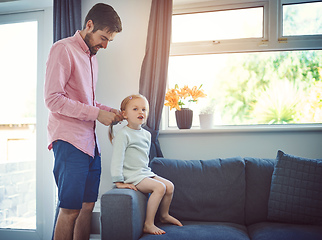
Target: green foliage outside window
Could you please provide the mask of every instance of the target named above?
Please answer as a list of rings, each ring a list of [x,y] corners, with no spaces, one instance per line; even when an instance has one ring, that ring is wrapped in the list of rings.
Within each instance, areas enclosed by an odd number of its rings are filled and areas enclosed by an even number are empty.
[[[221,89],[225,89],[222,94],[220,106],[224,124],[274,124],[297,123],[322,123],[322,102],[321,98],[322,86],[322,51],[291,51],[289,52],[283,52],[260,54],[247,54],[247,58],[230,58],[235,63],[231,63],[231,67],[222,72],[221,77],[227,76],[234,81],[229,80],[222,82]]]

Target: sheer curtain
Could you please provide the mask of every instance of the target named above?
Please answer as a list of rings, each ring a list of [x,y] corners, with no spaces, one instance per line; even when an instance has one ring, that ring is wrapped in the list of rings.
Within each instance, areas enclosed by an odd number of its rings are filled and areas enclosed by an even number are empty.
[[[81,22],[81,0],[54,0],[54,6],[53,10],[54,20],[53,26],[54,34],[54,42],[55,42],[63,38],[73,36],[76,31],[76,30],[80,30],[82,29]]]
[[[142,64],[139,89],[140,93],[148,99],[150,106],[149,118],[145,127],[152,134],[150,154],[150,161],[155,157],[163,157],[158,139],[162,110],[164,105],[167,77],[169,56],[171,32],[172,12],[172,0],[152,0],[148,31],[145,57]]]

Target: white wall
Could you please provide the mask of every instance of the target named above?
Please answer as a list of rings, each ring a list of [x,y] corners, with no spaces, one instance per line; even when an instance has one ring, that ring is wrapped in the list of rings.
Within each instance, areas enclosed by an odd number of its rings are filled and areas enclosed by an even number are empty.
[[[150,10],[151,0],[114,0],[104,1],[82,0],[82,19],[84,19],[89,9],[98,2],[103,2],[112,6],[118,13],[122,21],[123,27],[123,31],[117,35],[112,43],[110,43],[106,50],[100,50],[97,56],[99,64],[99,77],[96,92],[96,97],[98,101],[111,107],[119,109],[121,101],[127,96],[134,93],[138,93],[139,89],[139,81],[141,65],[145,52],[145,47]],[[110,175],[110,161],[112,148],[108,138],[108,128],[98,123],[97,132],[102,154],[102,171],[100,191],[100,195],[108,190],[112,187],[112,181]]]
[[[276,131],[272,130],[243,131],[239,130],[235,131],[230,130],[224,131],[220,130],[207,133],[197,132],[190,134],[185,131],[182,133],[171,133],[161,134],[159,138],[164,157],[190,160],[193,159],[203,159],[222,158],[238,156],[245,157],[275,158],[279,149],[287,153],[294,155],[311,158],[322,158],[322,130],[318,130],[297,131],[293,130]]]
[[[183,159],[208,159],[220,157],[247,156],[256,157],[275,158],[278,148],[290,154],[312,158],[322,158],[322,133],[321,128],[314,130],[298,131],[294,130],[278,131],[271,130],[260,131],[235,131],[231,130],[225,131],[219,130],[206,133],[201,131],[175,131],[171,133],[168,131],[161,133],[159,139],[165,157]],[[151,0],[111,0],[105,2],[113,6],[120,16],[123,23],[123,32],[117,35],[114,41],[108,46],[107,50],[101,50],[98,54],[99,68],[99,78],[97,88],[97,100],[118,109],[120,103],[123,98],[130,94],[138,92],[139,80],[141,66],[145,51],[145,47],[147,30]],[[107,136],[108,129],[99,124],[97,130],[102,152],[102,173],[100,194],[104,193],[112,187],[111,179],[109,171],[110,158],[112,149]],[[83,19],[91,6],[98,2],[93,0],[82,0]]]

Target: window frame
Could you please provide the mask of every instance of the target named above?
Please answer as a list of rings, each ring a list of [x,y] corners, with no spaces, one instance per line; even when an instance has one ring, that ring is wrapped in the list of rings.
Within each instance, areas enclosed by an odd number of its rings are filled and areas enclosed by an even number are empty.
[[[254,0],[250,0],[243,2],[236,0],[221,0],[217,1],[177,5],[173,5],[173,15],[195,13],[224,10],[231,10],[244,8],[263,7],[263,38],[253,38],[226,40],[220,40],[220,43],[216,43],[216,38],[212,41],[189,42],[175,43],[170,43],[170,56],[183,56],[209,54],[230,53],[282,51],[295,50],[322,50],[322,35],[290,36],[285,37],[282,32],[283,28],[283,4],[294,4],[314,2],[321,2],[317,0],[264,0],[258,1]],[[262,124],[265,128],[276,129],[280,131],[286,128],[286,130],[305,127],[315,125],[314,128],[322,128],[322,124],[289,124],[293,127],[288,126],[270,125]],[[219,129],[225,129],[228,131],[239,129],[255,131],[263,128],[252,125],[225,125],[216,127]],[[163,108],[163,116],[161,123],[161,130],[173,129],[168,126],[169,118],[169,112],[168,108]],[[211,133],[215,129],[209,129]]]
[[[318,2],[317,0],[309,0],[305,1],[295,0],[269,0],[257,1],[253,0],[242,3],[239,1],[231,0],[224,2],[220,1],[216,3],[212,2],[196,4],[191,4],[174,6],[173,11],[173,15],[224,10],[231,10],[245,8],[260,7],[264,7],[263,32],[263,38],[251,38],[227,40],[220,40],[220,43],[216,43],[217,39],[210,41],[175,43],[171,43],[170,52],[170,56],[178,56],[198,54],[230,53],[235,52],[250,52],[273,51],[300,50],[322,50],[321,40],[322,42],[322,35],[296,36],[290,36],[284,37],[282,33],[283,4]]]
[[[52,21],[52,8],[47,9],[23,12],[6,14],[8,13],[0,14],[0,24],[16,23],[30,21],[38,21],[37,72],[36,109],[36,195],[36,229],[12,229],[0,228],[0,236],[6,239],[24,239],[29,240],[46,239],[50,239],[52,234],[55,207],[54,203],[55,193],[55,186],[54,179],[51,177],[53,165],[53,157],[47,148],[47,136],[46,127],[48,118],[47,115],[47,111],[43,99],[43,90],[45,66],[45,60],[52,42],[52,33],[51,28],[46,28],[46,23]],[[22,42],[24,37],[28,37],[24,35],[21,39]]]

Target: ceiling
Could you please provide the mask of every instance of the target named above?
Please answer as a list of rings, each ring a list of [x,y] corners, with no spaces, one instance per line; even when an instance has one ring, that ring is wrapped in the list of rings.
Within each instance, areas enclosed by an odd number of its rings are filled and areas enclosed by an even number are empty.
[[[0,0],[0,14],[10,13],[14,12],[29,11],[40,9],[53,6],[53,0]],[[173,0],[173,4],[176,5],[180,5],[184,4],[198,2],[198,0]]]
[[[29,11],[41,9],[48,7],[53,6],[53,0],[0,0],[0,14],[10,13],[14,12]]]
[[[198,2],[202,2],[204,1],[196,0],[173,0],[173,5],[180,5],[194,3]],[[207,0],[203,0],[205,1]]]

